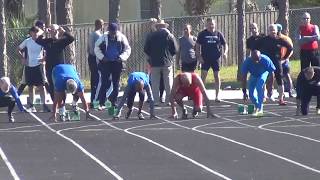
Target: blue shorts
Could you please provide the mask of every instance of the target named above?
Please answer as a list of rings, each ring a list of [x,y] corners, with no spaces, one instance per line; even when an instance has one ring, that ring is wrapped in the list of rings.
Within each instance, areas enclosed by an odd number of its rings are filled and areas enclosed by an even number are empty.
[[[203,70],[208,71],[211,67],[213,70],[214,71],[220,71],[220,62],[218,58],[217,60],[209,61],[204,60],[204,62],[205,63],[201,64],[201,70]]]
[[[286,74],[290,73],[290,66],[288,61],[287,61],[283,63],[282,62],[283,75]]]

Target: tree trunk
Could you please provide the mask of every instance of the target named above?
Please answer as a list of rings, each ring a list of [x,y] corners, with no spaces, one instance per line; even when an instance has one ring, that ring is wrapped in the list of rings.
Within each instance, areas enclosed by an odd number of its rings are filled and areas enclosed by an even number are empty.
[[[0,0],[0,76],[7,76],[7,65],[6,48],[6,30],[5,15],[4,0]]]
[[[152,12],[151,10],[152,14],[152,18],[153,17],[157,19],[161,19],[161,9],[162,5],[161,0],[152,0]]]
[[[279,12],[278,18],[276,22],[282,25],[283,29],[282,30],[283,33],[289,33],[289,0],[274,0],[274,5],[278,8]]]
[[[38,0],[38,16],[39,20],[40,20],[44,21],[47,26],[51,24],[51,19],[50,4],[51,4],[50,0]]]
[[[24,17],[23,11],[24,7],[24,0],[4,0],[4,6],[6,18],[9,20],[13,18],[15,18],[20,19]]]
[[[119,21],[120,5],[120,0],[109,0],[109,23],[118,23],[121,21]]]
[[[62,25],[69,25],[67,26],[62,26],[66,29],[65,30],[72,34],[73,30],[73,28],[72,26],[74,22],[73,21],[73,0],[56,0],[56,6],[57,24]],[[66,47],[65,51],[65,55],[67,63],[75,65],[75,45],[76,44],[72,43],[70,45]]]
[[[241,66],[243,61],[245,57],[245,4],[244,0],[237,0],[237,4],[238,22],[238,57],[237,64],[238,62],[237,80],[240,81],[241,79]]]

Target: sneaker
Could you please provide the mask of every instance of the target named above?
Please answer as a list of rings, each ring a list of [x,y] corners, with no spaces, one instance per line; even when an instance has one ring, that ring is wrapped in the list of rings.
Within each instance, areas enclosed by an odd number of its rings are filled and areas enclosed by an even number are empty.
[[[132,112],[132,109],[129,109],[126,114],[126,117],[124,118],[128,119],[130,116]]]
[[[216,97],[215,102],[220,103],[221,101],[218,97],[217,99]]]
[[[103,105],[100,105],[98,108],[99,111],[101,111],[107,108]]]
[[[30,106],[32,107],[29,107],[29,111],[33,113],[38,111],[36,109],[34,106]]]
[[[79,109],[77,105],[72,105],[72,111],[78,111],[78,109]]]
[[[263,111],[262,111],[258,109],[252,114],[252,116],[257,117],[262,117],[263,115]]]
[[[320,108],[317,108],[316,110],[316,114],[319,115],[320,115]]]
[[[186,108],[185,107],[182,111],[182,119],[187,119],[188,117],[188,113]]]
[[[271,102],[275,102],[276,101],[274,97],[273,96],[269,96],[268,98]]]
[[[66,115],[64,114],[60,114],[59,117],[60,121],[65,122],[66,120]]]
[[[279,106],[283,106],[288,105],[286,104],[288,103],[283,100],[279,100]]]
[[[15,120],[13,116],[14,115],[9,115],[9,122],[11,123],[15,122]]]
[[[43,104],[43,112],[51,112],[50,108],[45,104]]]
[[[192,114],[193,118],[195,118],[199,116],[199,112],[195,111],[194,110]]]
[[[138,113],[138,119],[141,120],[145,120],[145,119],[142,113]]]

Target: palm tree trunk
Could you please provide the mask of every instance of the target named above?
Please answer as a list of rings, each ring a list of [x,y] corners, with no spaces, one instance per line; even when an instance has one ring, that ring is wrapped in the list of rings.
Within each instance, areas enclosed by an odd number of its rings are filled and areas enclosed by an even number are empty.
[[[237,64],[238,62],[237,80],[240,81],[241,79],[241,66],[243,61],[245,57],[245,4],[244,0],[237,0],[237,4],[238,20],[238,57]]]
[[[73,29],[72,25],[74,24],[73,19],[73,0],[56,0],[56,10],[57,24],[62,25],[67,25],[69,26],[64,26],[65,30],[72,34],[73,30]],[[67,62],[67,63],[75,65],[75,45],[76,44],[72,43],[65,49],[65,54]]]
[[[6,76],[7,74],[6,69],[7,71],[7,66],[6,49],[6,30],[5,15],[4,0],[0,0],[0,76]]]
[[[283,28],[282,31],[282,32],[287,33],[289,33],[289,0],[275,0],[276,3],[278,7],[279,13],[277,21],[277,23],[281,24]]]
[[[152,12],[151,10],[152,14],[152,18],[153,17],[157,19],[161,19],[161,9],[162,5],[161,0],[152,0]]]
[[[51,3],[50,0],[38,0],[38,18],[43,21],[44,21],[46,25],[50,25],[51,24],[51,20],[50,3]]]
[[[121,21],[119,21],[120,5],[120,0],[109,0],[109,22],[112,23],[118,23]]]

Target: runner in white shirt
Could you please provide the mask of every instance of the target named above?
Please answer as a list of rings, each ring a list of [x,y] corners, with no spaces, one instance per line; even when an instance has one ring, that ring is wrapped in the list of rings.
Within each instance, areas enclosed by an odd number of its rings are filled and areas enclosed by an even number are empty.
[[[35,26],[32,26],[29,31],[30,37],[26,39],[19,45],[18,50],[19,53],[21,57],[22,64],[25,65],[25,77],[26,85],[28,85],[29,89],[29,100],[30,110],[33,112],[37,111],[36,110],[33,104],[34,100],[34,96],[35,94],[33,86],[37,86],[40,92],[40,94],[41,100],[43,104],[43,111],[48,112],[51,110],[46,106],[45,102],[45,91],[44,87],[45,81],[43,69],[43,50],[42,46],[41,46],[35,42],[36,36],[36,34],[39,30],[39,28]]]

